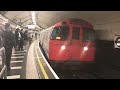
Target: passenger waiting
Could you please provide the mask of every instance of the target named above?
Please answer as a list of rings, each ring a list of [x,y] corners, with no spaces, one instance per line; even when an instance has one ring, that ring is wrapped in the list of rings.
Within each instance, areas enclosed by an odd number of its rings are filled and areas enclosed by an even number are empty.
[[[17,28],[15,32],[15,49],[16,51],[19,43],[18,38],[19,34],[18,31],[19,33],[19,28]]]
[[[6,62],[8,74],[9,74],[10,68],[10,63],[11,59],[12,49],[14,45],[15,42],[13,41],[15,41],[14,38],[15,40],[14,35],[10,27],[10,25],[11,24],[7,23],[6,22],[5,27],[0,33],[2,35],[0,35],[3,39],[3,46],[5,49],[6,58]]]
[[[24,33],[24,45],[26,49],[26,45],[28,40],[28,33],[27,29]]]
[[[18,50],[22,50],[23,51],[24,38],[24,36],[23,29],[20,29],[22,30],[17,33],[19,33],[18,37],[19,45],[18,46]]]

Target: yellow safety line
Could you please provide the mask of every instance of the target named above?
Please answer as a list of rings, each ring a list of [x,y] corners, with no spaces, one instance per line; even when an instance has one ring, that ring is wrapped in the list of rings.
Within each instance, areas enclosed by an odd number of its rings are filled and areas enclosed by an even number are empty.
[[[38,56],[38,54],[36,50],[36,49],[35,47],[35,51],[36,53],[37,59],[41,68],[43,74],[45,78],[45,79],[49,79],[47,73],[46,73],[44,68]]]

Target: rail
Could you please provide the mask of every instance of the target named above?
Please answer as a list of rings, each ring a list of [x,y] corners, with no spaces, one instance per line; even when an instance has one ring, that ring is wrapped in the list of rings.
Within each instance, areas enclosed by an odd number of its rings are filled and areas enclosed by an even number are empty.
[[[0,71],[1,69],[0,74],[0,79],[7,79],[7,71],[6,62],[5,49],[3,46],[1,49],[0,47],[0,57],[1,67]]]

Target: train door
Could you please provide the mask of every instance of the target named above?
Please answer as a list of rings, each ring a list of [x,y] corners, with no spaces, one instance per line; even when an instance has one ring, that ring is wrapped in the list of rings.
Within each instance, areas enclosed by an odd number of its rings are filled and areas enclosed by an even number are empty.
[[[71,29],[71,33],[70,46],[71,59],[74,60],[80,60],[80,56],[82,52],[80,51],[82,51],[81,48],[82,50],[81,45],[82,45],[81,40],[81,27],[77,25],[72,25]]]

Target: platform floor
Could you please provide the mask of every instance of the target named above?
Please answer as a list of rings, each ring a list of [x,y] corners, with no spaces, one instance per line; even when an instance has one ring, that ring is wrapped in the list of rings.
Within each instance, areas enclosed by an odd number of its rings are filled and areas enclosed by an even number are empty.
[[[34,53],[34,48],[35,42],[33,42],[30,46],[26,55],[25,56],[24,61],[22,66],[23,66],[21,73],[21,79],[39,79],[39,78],[36,66],[34,58],[36,57],[34,55],[35,51]]]
[[[23,64],[26,58],[25,58],[27,54],[29,47],[29,43],[27,43],[26,49],[24,45],[23,48],[25,50],[21,51],[15,51],[14,47],[12,51],[11,61],[10,66],[11,64],[11,69],[8,75],[7,74],[7,79],[21,79],[22,72],[23,66]]]
[[[21,69],[22,71],[22,65],[24,58],[24,57],[26,53],[25,51],[14,51],[12,52],[11,63],[11,70],[8,76],[7,75],[7,79],[20,79]]]
[[[43,60],[43,58],[40,53],[39,49],[39,45],[38,41],[34,40],[29,46],[29,44],[28,42],[26,49],[25,46],[23,51],[15,51],[14,48],[13,48],[11,60],[11,69],[8,75],[7,74],[7,79],[59,79],[59,78],[51,67],[48,63],[48,62]]]

